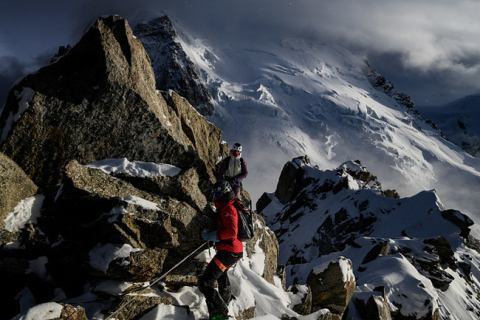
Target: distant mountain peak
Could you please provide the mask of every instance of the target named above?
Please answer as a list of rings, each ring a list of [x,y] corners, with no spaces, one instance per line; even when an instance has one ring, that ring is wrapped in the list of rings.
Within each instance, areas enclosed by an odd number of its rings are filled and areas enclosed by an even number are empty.
[[[213,100],[211,95],[201,78],[200,74],[191,59],[187,56],[180,43],[176,41],[177,35],[169,17],[165,15],[153,19],[147,22],[142,22],[133,27],[133,32],[142,42],[146,51],[149,54],[155,74],[156,86],[157,90],[166,91],[173,90],[188,100],[198,112],[207,117],[212,115],[214,110]]]

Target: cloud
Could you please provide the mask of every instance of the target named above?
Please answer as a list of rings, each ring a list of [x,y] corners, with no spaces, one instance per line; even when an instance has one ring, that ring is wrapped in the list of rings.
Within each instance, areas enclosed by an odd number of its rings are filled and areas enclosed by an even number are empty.
[[[9,55],[5,56],[1,56],[0,61],[0,110],[2,109],[4,104],[6,101],[8,94],[16,81],[27,74],[32,72],[43,66],[47,65],[52,57],[51,55],[47,54],[42,54],[37,56],[29,62],[22,61],[15,57]]]
[[[7,96],[15,81],[15,80],[25,74],[24,66],[19,60],[14,57],[8,56],[3,56],[0,60],[0,110],[6,100]]]
[[[40,11],[41,15],[29,13],[31,6],[22,6],[21,12],[35,25],[16,38],[26,46],[36,43],[39,49],[38,42],[28,38],[41,38],[45,45],[61,36],[51,48],[76,43],[84,31],[98,16],[116,14],[126,17],[131,24],[141,21],[143,17],[151,18],[158,13],[165,12],[178,24],[197,37],[210,40],[214,44],[229,43],[239,45],[256,41],[275,41],[289,37],[300,37],[322,42],[339,44],[368,59],[373,66],[383,73],[384,65],[391,71],[395,69],[404,78],[397,81],[404,83],[396,86],[408,94],[415,89],[421,98],[420,86],[438,82],[437,76],[446,76],[437,91],[476,90],[480,81],[480,6],[480,1],[468,0],[410,0],[396,1],[374,0],[339,1],[315,0],[207,0],[200,1],[182,0],[147,0],[129,1],[107,0],[102,1],[86,0],[74,0],[68,1],[50,0],[38,4],[30,10]],[[392,71],[389,78],[396,84],[397,75]],[[29,23],[25,21],[17,22],[19,30]],[[388,65],[390,57],[396,57],[392,62],[396,65]],[[16,1],[4,5],[17,6]],[[48,24],[52,27],[48,29],[41,26]],[[66,33],[70,41],[66,42]],[[407,80],[410,76],[410,86]]]

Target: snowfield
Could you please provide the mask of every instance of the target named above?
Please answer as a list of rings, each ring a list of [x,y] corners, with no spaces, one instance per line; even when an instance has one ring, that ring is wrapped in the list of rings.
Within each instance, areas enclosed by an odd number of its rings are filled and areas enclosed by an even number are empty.
[[[202,72],[217,105],[215,114],[210,120],[224,131],[223,138],[231,145],[237,141],[244,145],[243,156],[248,163],[250,175],[244,182],[247,190],[257,199],[265,192],[274,191],[280,170],[286,162],[297,156],[308,155],[313,163],[324,169],[331,169],[348,160],[358,160],[378,176],[384,189],[396,189],[402,197],[410,197],[421,191],[435,189],[446,207],[458,209],[467,214],[475,221],[480,222],[480,199],[475,191],[480,184],[480,160],[465,153],[461,148],[446,140],[419,116],[387,95],[381,89],[372,87],[366,75],[370,69],[362,59],[343,48],[299,39],[268,40],[240,45],[228,42],[214,43],[208,41],[208,35],[203,35],[206,39],[189,36],[185,30],[181,30],[178,40],[184,49]],[[479,230],[475,227],[474,234],[480,236]]]

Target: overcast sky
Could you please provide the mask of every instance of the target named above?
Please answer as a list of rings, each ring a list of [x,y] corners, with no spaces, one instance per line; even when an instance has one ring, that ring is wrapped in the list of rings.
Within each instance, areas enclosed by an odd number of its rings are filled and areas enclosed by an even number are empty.
[[[397,89],[411,96],[416,105],[440,103],[480,91],[480,1],[476,0],[352,0],[348,1],[302,0],[113,0],[107,1],[93,0],[0,0],[0,105],[5,102],[6,96],[14,81],[26,73],[31,72],[48,63],[60,45],[76,44],[84,30],[100,15],[119,14],[133,22],[140,9],[153,15],[156,11],[163,11],[199,37],[219,41],[238,42],[289,37],[302,37],[324,43],[335,43],[343,45],[359,56],[367,58],[372,66],[392,81]],[[245,25],[258,27],[254,34],[245,33]]]

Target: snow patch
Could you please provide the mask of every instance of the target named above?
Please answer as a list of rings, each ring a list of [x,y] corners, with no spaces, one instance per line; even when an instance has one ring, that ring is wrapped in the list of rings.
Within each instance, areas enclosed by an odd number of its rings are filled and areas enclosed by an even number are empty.
[[[114,260],[118,258],[124,258],[129,257],[132,252],[142,251],[143,249],[134,248],[127,244],[105,244],[103,245],[99,244],[89,252],[90,259],[90,265],[96,269],[101,271],[106,272],[110,263]]]
[[[41,278],[45,280],[48,278],[48,274],[46,269],[45,266],[48,262],[48,259],[45,255],[34,260],[29,261],[29,267],[26,271],[27,274],[32,273],[36,274]]]
[[[53,302],[48,302],[35,306],[27,311],[25,314],[16,316],[11,320],[39,320],[37,319],[48,320],[55,319],[60,317],[63,306],[57,303]]]
[[[5,219],[5,229],[11,232],[15,232],[19,230],[24,227],[28,223],[36,223],[37,218],[40,216],[40,211],[42,207],[45,196],[43,195],[38,195],[21,200],[15,207],[14,211],[8,214]]]
[[[151,210],[159,210],[158,205],[159,204],[134,196],[129,196],[120,198],[122,200],[128,203],[143,207],[144,209]]]
[[[93,162],[86,165],[86,167],[102,170],[104,172],[108,174],[125,174],[136,177],[158,177],[165,176],[172,177],[178,175],[182,169],[172,165],[147,162],[134,161],[130,162],[127,158],[122,158],[118,159],[106,159]]]
[[[30,101],[32,100],[36,92],[32,88],[24,87],[20,92],[16,90],[14,92],[17,99],[20,100],[18,104],[18,111],[14,114],[11,112],[4,125],[0,139],[0,144],[4,142],[14,123],[18,121],[24,112],[28,109]]]

